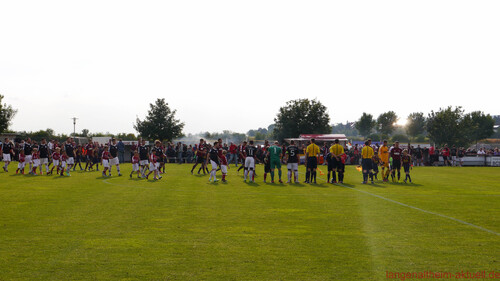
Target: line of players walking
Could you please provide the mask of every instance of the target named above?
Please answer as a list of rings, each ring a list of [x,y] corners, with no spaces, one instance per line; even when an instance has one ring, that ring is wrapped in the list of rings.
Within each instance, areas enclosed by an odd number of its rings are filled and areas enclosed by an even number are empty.
[[[40,144],[33,144],[29,138],[22,143],[16,173],[24,173],[27,166],[29,174],[37,175],[37,168],[42,175],[44,166],[46,175],[52,174],[55,170],[56,174],[70,176],[71,169],[75,164],[75,159],[83,158],[86,162],[85,169],[91,171],[100,163],[103,167],[102,176],[107,177],[112,176],[112,168],[116,166],[117,174],[121,176],[117,142],[114,138],[101,149],[95,144],[90,143],[84,146],[83,152],[76,149],[71,136],[66,142],[51,149],[44,138]],[[390,174],[393,181],[400,180],[402,166],[406,175],[404,182],[411,181],[410,173],[412,160],[407,150],[399,148],[399,142],[395,142],[394,146],[389,148],[386,141],[375,151],[369,139],[361,150],[362,163],[359,167],[363,174],[363,184],[367,183],[369,178],[372,183],[378,178],[379,166],[382,170],[382,181],[387,182]],[[271,145],[266,141],[263,148],[264,152],[264,182],[268,181],[268,173],[272,184],[275,180],[277,171],[278,182],[283,183],[281,167],[282,163],[287,163],[287,183],[299,183],[299,174],[298,169],[301,151],[292,140],[289,146],[282,146],[276,141]],[[132,177],[135,172],[138,178],[148,178],[152,173],[154,180],[161,179],[165,169],[166,150],[160,141],[156,140],[153,148],[149,149],[145,140],[139,140],[137,147],[132,156],[132,171],[129,176]],[[191,170],[192,175],[199,164],[198,175],[202,171],[209,174],[209,181],[217,182],[217,170],[222,172],[222,182],[227,182],[228,161],[226,157],[227,151],[223,149],[222,138],[210,145],[202,138],[196,149],[196,161]],[[325,160],[328,165],[327,183],[343,183],[347,156],[338,139],[330,147]],[[238,150],[239,157],[244,164],[238,170],[244,169],[244,181],[255,182],[256,171],[255,167],[258,148],[254,145],[254,141],[244,141]],[[316,176],[320,149],[312,138],[305,151],[306,161],[305,183],[316,183]],[[7,172],[13,150],[13,145],[7,137],[0,147],[4,163],[3,169]]]

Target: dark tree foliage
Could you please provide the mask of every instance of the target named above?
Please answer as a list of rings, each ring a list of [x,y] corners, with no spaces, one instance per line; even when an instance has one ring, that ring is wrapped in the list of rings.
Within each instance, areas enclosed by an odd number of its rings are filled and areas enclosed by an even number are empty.
[[[398,118],[395,112],[393,111],[389,111],[379,115],[377,119],[377,131],[382,134],[385,135],[391,135],[395,128],[395,123],[397,122]]]
[[[2,104],[2,99],[5,97],[2,95],[0,95],[0,133],[2,133],[8,130],[8,128],[11,124],[12,119],[13,119],[17,112],[17,110],[13,109],[12,106],[6,104]]]
[[[408,115],[406,126],[406,132],[409,137],[414,138],[415,138],[420,135],[424,134],[425,130],[426,123],[426,119],[423,113],[421,112],[415,112]]]
[[[465,115],[462,120],[462,126],[464,129],[464,135],[466,136],[469,143],[476,143],[480,140],[488,138],[492,136],[494,132],[495,121],[489,114],[487,115],[480,111],[475,111]]]
[[[329,125],[330,119],[326,107],[320,102],[316,100],[302,99],[292,100],[287,102],[285,106],[280,108],[279,112],[274,120],[275,122],[275,126],[273,132],[273,137],[278,140],[281,141],[288,137],[297,137],[301,134],[317,134],[330,133],[332,127]]]
[[[181,137],[184,124],[175,118],[176,110],[171,110],[163,98],[161,99],[157,99],[154,104],[150,104],[150,109],[146,117],[142,122],[138,117],[136,120],[136,124],[134,124],[134,128],[143,138],[153,140],[157,139],[161,141],[167,140],[170,141],[175,138]]]
[[[355,128],[359,131],[360,135],[366,137],[371,134],[372,131],[376,124],[376,122],[373,118],[373,115],[369,114],[368,114],[364,112],[363,114],[357,122],[355,122]]]

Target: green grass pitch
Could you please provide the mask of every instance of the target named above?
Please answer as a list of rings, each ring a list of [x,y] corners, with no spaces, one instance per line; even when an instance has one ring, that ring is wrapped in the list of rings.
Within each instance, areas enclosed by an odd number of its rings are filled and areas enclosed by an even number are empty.
[[[344,186],[327,184],[325,175],[318,175],[318,184],[263,184],[263,166],[257,166],[256,184],[243,183],[242,172],[238,174],[233,165],[229,171],[228,183],[208,183],[208,176],[190,175],[191,165],[167,164],[167,173],[161,181],[151,181],[129,178],[130,164],[122,165],[123,177],[102,178],[100,172],[73,172],[71,177],[51,176],[23,176],[14,174],[16,163],[12,163],[9,173],[0,172],[0,280],[386,280],[386,272],[421,272],[500,271],[500,168],[415,167],[412,171],[413,184],[393,183],[361,184],[362,176],[353,166],[348,167]],[[300,166],[302,183],[304,166]],[[326,172],[325,166],[320,166],[321,171]]]

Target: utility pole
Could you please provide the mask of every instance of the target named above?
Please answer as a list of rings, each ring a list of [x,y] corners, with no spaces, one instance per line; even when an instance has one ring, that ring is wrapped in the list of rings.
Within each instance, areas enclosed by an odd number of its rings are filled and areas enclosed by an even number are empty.
[[[79,118],[74,117],[70,119],[74,120],[73,121],[74,129],[73,136],[77,135],[76,134],[76,120]]]

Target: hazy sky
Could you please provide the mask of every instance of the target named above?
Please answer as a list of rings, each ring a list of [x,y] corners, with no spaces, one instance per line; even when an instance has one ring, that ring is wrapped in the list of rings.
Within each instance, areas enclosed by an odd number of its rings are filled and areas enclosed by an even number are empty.
[[[500,1],[372,1],[234,1],[6,1],[0,0],[0,93],[5,96],[4,102],[19,110],[10,129],[33,131],[52,127],[57,133],[70,133],[73,129],[71,117],[78,117],[77,130],[88,129],[92,132],[135,132],[132,126],[136,117],[144,118],[151,103],[160,97],[165,98],[171,107],[177,110],[177,117],[185,122],[185,133],[228,130],[244,132],[271,124],[278,111],[289,99],[316,98],[328,107],[332,123],[357,120],[365,110],[376,117],[383,112],[392,110],[405,119],[410,112],[421,111],[425,113],[450,105],[463,105],[466,111],[480,110],[492,114],[499,114],[500,74]]]

